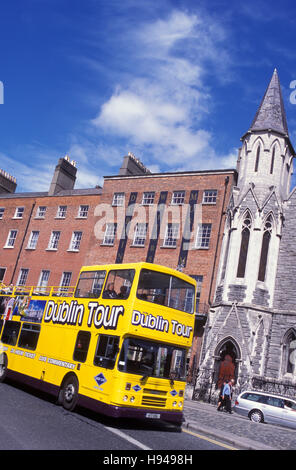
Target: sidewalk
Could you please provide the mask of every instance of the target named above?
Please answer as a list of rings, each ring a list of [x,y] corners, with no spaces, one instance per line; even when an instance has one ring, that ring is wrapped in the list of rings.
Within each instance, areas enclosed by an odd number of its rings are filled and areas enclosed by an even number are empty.
[[[184,406],[184,414],[185,420],[183,427],[200,433],[209,437],[215,438],[224,442],[230,444],[239,449],[252,450],[296,450],[296,430],[279,426],[268,424],[251,422],[248,418],[242,417],[234,412],[231,416],[224,412],[218,412],[215,405],[196,401],[186,398]]]

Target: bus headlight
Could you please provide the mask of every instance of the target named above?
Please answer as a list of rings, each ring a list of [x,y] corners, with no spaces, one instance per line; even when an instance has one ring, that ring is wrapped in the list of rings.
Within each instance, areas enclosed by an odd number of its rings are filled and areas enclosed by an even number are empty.
[[[133,395],[130,399],[130,402],[134,403],[133,402],[135,401],[135,397]]]
[[[177,403],[175,400],[173,403],[173,407],[176,407]]]
[[[128,401],[128,397],[126,394],[123,398],[124,403],[125,402]]]
[[[178,405],[181,409],[183,405],[184,404],[180,401]]]

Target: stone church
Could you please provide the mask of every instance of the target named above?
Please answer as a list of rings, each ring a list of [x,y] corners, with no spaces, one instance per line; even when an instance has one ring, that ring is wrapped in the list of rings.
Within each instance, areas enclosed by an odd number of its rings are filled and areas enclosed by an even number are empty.
[[[193,399],[215,401],[220,386],[224,379],[234,378],[236,395],[247,388],[270,391],[286,395],[295,395],[296,391],[296,209],[296,188],[290,191],[292,164],[295,152],[290,140],[278,74],[275,70],[251,126],[241,139],[242,144],[239,150],[237,167],[238,173],[237,185],[233,189],[228,207],[214,301],[211,307],[205,329],[200,362],[195,381]]]

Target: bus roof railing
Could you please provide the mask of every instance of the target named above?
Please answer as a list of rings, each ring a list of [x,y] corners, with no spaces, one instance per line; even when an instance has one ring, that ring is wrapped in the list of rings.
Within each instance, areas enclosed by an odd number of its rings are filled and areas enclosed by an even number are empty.
[[[4,286],[3,283],[0,287],[0,295],[13,295],[44,296],[54,296],[73,297],[75,290],[76,286],[15,286],[9,285],[11,286]]]

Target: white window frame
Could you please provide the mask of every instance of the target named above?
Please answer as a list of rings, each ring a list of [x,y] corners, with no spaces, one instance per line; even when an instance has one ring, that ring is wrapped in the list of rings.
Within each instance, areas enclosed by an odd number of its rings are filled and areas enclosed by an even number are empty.
[[[14,247],[18,232],[18,230],[15,230],[13,229],[9,231],[5,246],[4,247],[4,248],[8,248],[13,249]],[[11,235],[16,234],[13,236]]]
[[[50,275],[50,270],[41,270],[38,283],[38,287],[47,287]]]
[[[142,205],[153,205],[154,203],[155,196],[155,192],[153,191],[148,191],[143,193],[142,201]]]
[[[70,245],[68,251],[72,251],[77,252],[80,250],[80,246],[83,232],[81,231],[74,231],[71,238]]]
[[[60,283],[60,287],[69,287],[70,285],[71,280],[72,276],[72,272],[63,272],[61,278]],[[65,281],[67,282],[64,282]]]
[[[144,247],[145,245],[147,234],[147,223],[137,223],[135,227],[134,233],[134,237],[132,246],[140,247]]]
[[[78,217],[76,218],[81,218],[86,219],[88,217],[89,205],[83,204],[84,205],[80,205],[79,208],[78,213]]]
[[[123,192],[115,192],[113,196],[112,206],[120,207],[124,206],[125,200],[125,193]]]
[[[16,285],[19,286],[25,286],[26,284],[29,272],[29,269],[27,268],[21,268],[19,273],[18,280]]]
[[[179,190],[177,191],[173,191],[171,203],[173,205],[183,205],[185,201],[185,190]]]
[[[47,250],[57,251],[61,233],[60,231],[52,231],[51,234]]]
[[[202,204],[216,205],[218,194],[218,191],[216,190],[204,190],[203,195],[203,199]]]
[[[31,232],[30,237],[28,241],[27,249],[31,249],[32,250],[36,249],[40,233],[40,231],[35,230]]]
[[[67,205],[60,205],[59,207],[58,205],[57,215],[56,213],[56,218],[63,219],[67,218],[66,217],[67,211]]]
[[[25,207],[19,206],[20,207],[16,207],[15,213],[13,218],[16,219],[22,219],[24,214]]]
[[[102,245],[111,246],[115,245],[114,244],[115,239],[117,230],[117,224],[115,223],[108,223],[107,222],[105,231]]]
[[[204,223],[206,224],[200,224],[198,227],[196,241],[196,248],[199,249],[209,249],[210,240],[211,236],[212,228],[212,224],[208,223]]]
[[[178,223],[168,223],[166,227],[166,231],[165,236],[163,243],[163,247],[170,248],[176,248],[177,244],[177,241],[179,237],[179,228],[180,224]]]
[[[34,218],[37,218],[44,219],[45,217],[46,212],[47,208],[47,206],[38,206],[37,209],[36,213],[36,217]]]

